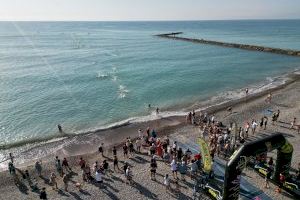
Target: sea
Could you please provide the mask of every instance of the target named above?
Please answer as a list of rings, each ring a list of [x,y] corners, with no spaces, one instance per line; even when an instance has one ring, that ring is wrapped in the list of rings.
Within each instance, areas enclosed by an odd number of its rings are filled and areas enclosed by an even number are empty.
[[[0,22],[0,147],[5,148],[12,145],[22,145],[36,141],[56,138],[61,136],[57,128],[59,123],[67,135],[76,135],[122,125],[156,119],[155,108],[160,108],[160,117],[187,114],[191,105],[200,105],[200,102],[214,103],[239,98],[243,95],[247,86],[252,94],[276,86],[285,82],[288,74],[296,72],[300,69],[300,57],[296,57],[216,46],[163,39],[154,35],[171,32],[183,32],[184,37],[250,44],[287,49],[300,50],[300,20],[238,20],[236,21],[175,21],[145,22]]]

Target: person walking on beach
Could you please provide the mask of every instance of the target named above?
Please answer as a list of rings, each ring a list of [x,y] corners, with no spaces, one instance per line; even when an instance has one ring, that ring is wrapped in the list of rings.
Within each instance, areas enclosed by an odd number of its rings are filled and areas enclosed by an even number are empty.
[[[264,117],[262,117],[260,123],[260,129],[264,128],[263,127],[264,121]]]
[[[268,119],[265,115],[264,118],[264,129],[265,131],[267,126],[268,120]]]
[[[277,114],[274,112],[272,116],[272,125],[274,125],[274,122],[275,124]]]
[[[131,140],[129,143],[129,150],[130,156],[133,156],[134,154],[134,146]]]
[[[50,177],[50,183],[51,183],[53,187],[53,191],[55,189],[58,189],[56,178],[56,176],[53,172]]]
[[[130,167],[128,166],[125,173],[126,179],[126,184],[127,182],[131,185],[133,183],[132,176],[133,178],[132,172]]]
[[[41,192],[40,193],[40,199],[45,199],[43,200],[47,199],[47,196],[46,189],[47,188],[43,187]]]
[[[64,188],[67,193],[68,191],[68,183],[69,179],[67,174],[64,174],[62,180],[64,184]]]
[[[280,110],[278,109],[276,117],[276,123],[280,115]]]
[[[84,169],[86,164],[85,159],[84,161],[82,157],[80,157],[79,165],[82,170]]]
[[[42,171],[42,167],[41,163],[43,162],[40,161],[36,161],[35,165],[35,169],[39,177],[40,176],[41,176]]]
[[[169,191],[170,189],[170,181],[169,176],[167,173],[164,178],[164,183],[166,191]]]
[[[103,150],[104,143],[100,143],[102,144],[99,146],[98,150],[102,157],[104,157],[104,148]]]
[[[114,146],[112,152],[113,150],[113,156],[117,156],[117,151],[116,146]]]
[[[245,129],[245,138],[248,138],[248,134],[250,127],[250,126],[249,122],[246,122],[245,127],[244,131]]]
[[[267,102],[265,103],[271,103],[272,97],[271,91],[269,94],[268,92],[268,94],[265,101]]]
[[[91,182],[92,181],[91,170],[89,164],[87,164],[89,163],[85,164],[85,166],[82,171],[82,177],[84,181]]]
[[[57,159],[56,162],[56,169],[58,174],[62,177],[63,175],[63,171],[60,159]]]
[[[126,175],[126,171],[129,165],[128,162],[125,162],[123,168],[124,175],[125,173]]]
[[[258,124],[257,124],[255,120],[252,120],[251,128],[252,130],[252,134],[254,135]]]
[[[187,172],[187,165],[185,161],[182,161],[181,164],[179,164],[178,168],[179,166],[179,171],[181,175],[181,180],[185,181],[185,176]]]
[[[291,123],[290,129],[293,129],[296,124],[296,117],[294,117],[292,122]]]
[[[13,177],[14,181],[16,185],[19,185],[19,179],[16,172],[16,169],[11,161],[10,163],[9,161],[8,166],[9,172]]]
[[[192,110],[192,113],[191,122],[194,126],[195,122],[196,114],[194,110]]]
[[[154,143],[153,143],[150,148],[150,150],[149,148],[150,154],[151,156],[155,155],[156,149],[156,147]]]
[[[193,179],[194,179],[197,173],[198,167],[197,162],[196,164],[195,160],[191,160],[190,167],[190,178]]]
[[[101,170],[99,168],[95,173],[95,177],[96,181],[98,184],[102,184],[103,182],[103,174]]]
[[[159,113],[159,108],[157,106],[156,111],[156,115],[160,114]]]
[[[109,163],[105,160],[103,160],[102,166],[104,174],[108,175],[108,171],[111,175],[111,170],[109,168]]]
[[[98,165],[98,161],[95,161],[95,162],[93,166],[94,172],[98,171],[100,168],[99,163]]]
[[[150,179],[152,180],[156,180],[155,174],[156,175],[157,164],[155,159],[152,159],[150,165]]]
[[[177,152],[177,160],[180,161],[181,161],[183,155],[183,151],[182,148],[179,148]]]
[[[123,146],[123,152],[124,158],[128,158],[128,145],[127,147],[126,142]]]
[[[63,169],[65,169],[65,171],[71,172],[72,170],[69,166],[68,162],[66,158],[64,158],[62,164]]]
[[[31,188],[33,184],[30,177],[29,172],[28,170],[25,170],[25,172],[23,176],[23,178],[25,178],[28,182],[28,183]]]
[[[171,167],[172,174],[175,180],[176,179],[178,178],[177,173],[177,169],[178,171],[177,167],[178,169],[177,163],[175,159],[176,158],[174,158],[171,163],[170,165]]]
[[[138,138],[142,138],[143,134],[142,129],[139,129],[138,132]]]
[[[138,137],[136,141],[136,146],[137,152],[141,153],[141,149],[142,143],[141,137]]]
[[[177,141],[174,141],[173,143],[172,150],[175,152],[177,152]]]
[[[116,171],[116,166],[118,170],[120,170],[118,164],[118,160],[117,156],[114,156],[113,161],[114,171]]]
[[[189,124],[191,123],[192,118],[192,114],[190,111],[186,117],[186,123]]]

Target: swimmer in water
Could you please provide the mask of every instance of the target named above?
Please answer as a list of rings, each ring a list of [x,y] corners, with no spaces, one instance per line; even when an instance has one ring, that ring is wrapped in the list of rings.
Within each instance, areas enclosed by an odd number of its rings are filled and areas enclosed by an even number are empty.
[[[57,126],[60,133],[64,132],[62,131],[62,127],[59,123]]]

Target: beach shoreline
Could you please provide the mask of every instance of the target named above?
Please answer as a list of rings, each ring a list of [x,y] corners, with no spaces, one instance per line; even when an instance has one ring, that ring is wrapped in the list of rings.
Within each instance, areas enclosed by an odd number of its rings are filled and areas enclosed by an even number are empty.
[[[76,172],[80,172],[78,165],[78,161],[81,156],[91,164],[96,160],[102,159],[97,151],[101,142],[105,141],[104,151],[107,156],[111,159],[111,146],[114,145],[120,146],[129,135],[132,138],[137,137],[139,128],[144,129],[148,127],[153,128],[157,131],[158,137],[162,138],[168,134],[172,141],[175,139],[188,145],[191,140],[195,143],[195,138],[199,137],[199,128],[190,124],[186,124],[185,117],[175,117],[171,118],[166,118],[146,123],[136,124],[131,124],[124,127],[121,127],[96,134],[92,133],[85,135],[79,135],[74,137],[68,141],[68,138],[64,141],[58,141],[35,147],[23,153],[27,155],[37,156],[38,152],[47,153],[47,156],[42,158],[43,166],[43,174],[47,177],[51,172],[55,171],[54,159],[57,154],[60,158],[67,157],[71,166]],[[228,126],[230,122],[235,121],[242,127],[245,122],[254,119],[258,120],[264,115],[266,110],[276,111],[277,109],[281,109],[281,115],[277,124],[273,125],[269,116],[269,123],[266,131],[259,129],[257,136],[258,138],[261,132],[261,137],[266,134],[271,134],[275,132],[280,132],[284,134],[286,138],[294,147],[292,166],[295,169],[300,161],[300,148],[298,144],[300,137],[295,130],[288,129],[290,120],[295,116],[299,116],[300,110],[300,102],[296,100],[300,98],[300,84],[299,75],[295,75],[290,81],[279,87],[257,94],[253,96],[249,95],[246,102],[245,98],[207,109],[207,114],[214,114],[217,120]],[[138,183],[143,185],[160,199],[176,199],[177,197],[168,196],[157,182],[150,182],[149,177],[144,175],[149,171],[148,163],[136,163],[136,157],[132,159],[127,159],[134,167],[135,175],[135,179]],[[24,197],[24,193],[16,192],[16,188],[7,171],[6,165],[4,171],[0,172],[2,179],[0,183],[3,187],[0,191],[3,195],[3,198],[17,198]],[[128,199],[133,196],[127,194],[133,194],[137,198],[145,198],[144,193],[132,193],[132,187],[114,182],[116,188],[120,192],[112,192],[118,197]],[[259,188],[263,188],[264,179],[256,176],[255,172],[249,170],[245,170],[246,177],[249,182]],[[84,190],[89,192],[95,198],[100,197],[104,199],[109,199],[102,190],[96,190],[92,184],[84,184]],[[16,158],[16,167],[22,170],[28,169],[31,174],[35,174],[34,165],[35,159],[28,160],[28,162],[21,164],[18,163],[18,158]],[[64,197],[48,188],[47,193],[51,195],[51,199],[67,199],[71,197]],[[273,199],[282,199],[273,190],[264,190],[265,193]],[[170,173],[170,169],[168,165],[159,163],[159,171],[163,173]],[[183,195],[192,196],[192,187],[182,188]],[[265,103],[265,97],[271,91],[273,95],[272,103]],[[138,154],[137,157],[145,159],[151,159],[146,155],[142,155]],[[126,161],[121,154],[121,149],[119,149],[119,157],[122,162]],[[227,111],[227,107],[232,107],[232,115]],[[82,194],[78,193],[82,199],[90,199]],[[46,149],[50,149],[53,146],[53,152],[47,152]],[[30,197],[34,197],[35,193],[29,193]],[[72,192],[76,192],[76,188],[72,188]],[[40,180],[39,185],[45,185]],[[293,197],[284,197],[287,199],[293,199]],[[82,179],[79,174],[77,179]],[[158,182],[162,181],[160,176]],[[147,153],[146,148],[143,153]],[[275,189],[275,185],[270,186]]]
[[[159,115],[155,117],[152,120],[143,122],[130,122],[120,125],[104,129],[90,131],[82,134],[74,135],[63,134],[62,137],[47,139],[42,139],[33,143],[25,143],[24,146],[9,146],[1,150],[1,154],[5,156],[3,159],[8,159],[8,155],[11,151],[15,155],[17,163],[21,166],[25,167],[32,164],[33,160],[47,159],[57,154],[63,155],[67,157],[93,153],[97,151],[98,147],[103,141],[109,149],[110,148],[115,145],[120,145],[126,137],[137,138],[139,129],[146,130],[147,127],[154,128],[159,134],[161,136],[172,134],[172,131],[185,125],[185,117],[188,112],[195,109],[197,114],[201,111],[209,114],[225,111],[230,107],[236,107],[248,102],[254,101],[257,99],[262,98],[271,92],[272,93],[283,89],[295,83],[300,81],[300,74],[296,73],[291,73],[286,78],[285,82],[277,86],[248,95],[240,98],[227,101],[211,105],[202,105],[200,109],[198,104],[187,107],[185,111],[182,111],[183,114],[176,116],[170,116],[164,117]],[[0,163],[0,171],[6,170],[6,168],[8,161]],[[25,150],[21,147],[27,147]]]

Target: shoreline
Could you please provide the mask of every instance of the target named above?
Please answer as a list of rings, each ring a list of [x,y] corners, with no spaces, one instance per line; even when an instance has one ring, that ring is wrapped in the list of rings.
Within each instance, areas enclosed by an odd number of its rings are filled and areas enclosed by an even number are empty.
[[[128,136],[138,136],[137,128],[141,128],[139,124],[135,124],[113,130],[107,131],[105,135],[101,134],[93,134],[83,135],[64,143],[55,142],[33,148],[24,153],[28,156],[31,155],[35,156],[40,152],[45,153],[44,150],[53,146],[53,152],[42,159],[43,167],[43,178],[37,177],[34,166],[35,159],[33,158],[26,163],[20,164],[15,164],[17,168],[23,171],[28,169],[30,174],[37,183],[39,187],[46,187],[47,193],[51,199],[88,199],[92,198],[109,199],[113,196],[116,199],[149,199],[149,195],[153,194],[157,199],[178,199],[178,196],[174,196],[165,192],[161,186],[164,174],[170,174],[170,166],[159,161],[158,164],[159,173],[157,177],[157,181],[150,180],[148,176],[150,157],[147,153],[148,148],[142,148],[142,154],[137,154],[130,158],[123,158],[121,146],[118,150],[118,157],[121,163],[128,162],[132,167],[134,174],[134,179],[138,187],[124,184],[124,174],[119,171],[115,172],[112,176],[107,175],[104,179],[104,187],[100,188],[91,183],[87,183],[82,180],[80,167],[78,165],[79,157],[83,157],[91,166],[95,161],[102,162],[105,158],[112,165],[112,153],[109,145],[124,143],[124,139]],[[213,113],[217,121],[221,121],[227,127],[234,119],[238,125],[242,126],[253,119],[259,120],[262,116],[267,115],[269,119],[269,122],[266,130],[259,127],[255,135],[250,134],[247,142],[262,138],[277,132],[282,133],[289,142],[293,145],[294,150],[291,168],[296,169],[300,160],[300,136],[295,129],[290,129],[290,123],[294,116],[298,118],[300,111],[300,79],[295,79],[283,86],[272,90],[273,94],[272,103],[265,103],[265,96],[261,94],[255,97],[251,97],[248,101],[232,102],[233,111],[230,115],[226,109],[222,109],[222,106],[213,108],[219,110]],[[178,116],[176,119],[165,119],[159,120],[155,123],[144,124],[157,130],[158,137],[162,137],[169,134],[170,142],[177,141],[179,145],[185,151],[188,147],[194,152],[199,152],[199,146],[196,141],[199,136],[199,127],[187,123]],[[294,199],[294,197],[284,192],[281,194],[275,192],[276,185],[270,183],[271,189],[264,189],[265,181],[254,170],[243,170],[243,178],[246,185],[242,186],[248,188],[247,184],[259,194],[270,199]],[[64,192],[62,178],[58,178],[59,190],[51,190],[51,185],[45,181],[49,177],[51,173],[56,171],[54,163],[54,159],[56,155],[60,158],[66,157],[75,173],[72,177],[69,192]],[[0,173],[2,178],[0,182],[2,186],[0,190],[3,198],[20,199],[25,198],[36,199],[38,194],[29,190],[25,195],[23,191],[15,185],[11,176],[6,170],[6,165],[5,171]],[[188,183],[180,180],[181,194],[182,199],[187,199],[193,195],[193,183],[187,178]],[[270,115],[264,112],[268,109],[275,111],[279,108],[281,112],[278,122],[272,125]],[[98,145],[105,140],[104,151],[106,157],[101,157],[98,152]],[[83,193],[78,190],[73,183],[80,182],[83,186]],[[276,151],[268,153],[268,156],[272,156],[276,161]],[[23,181],[24,185],[29,189],[27,182]]]
[[[101,126],[98,128],[84,130],[72,132],[67,131],[62,133],[58,133],[51,135],[46,136],[42,138],[40,137],[33,139],[27,139],[9,144],[0,144],[0,151],[3,151],[28,145],[36,145],[49,143],[54,142],[60,140],[69,139],[76,136],[92,134],[99,134],[99,133],[128,126],[134,124],[147,123],[167,118],[178,117],[185,117],[187,113],[192,110],[198,111],[212,112],[217,111],[221,109],[225,109],[236,103],[245,101],[244,92],[245,91],[241,91],[246,87],[227,92],[240,93],[234,95],[239,95],[238,97],[234,97],[227,99],[226,98],[229,94],[222,93],[216,96],[211,96],[206,100],[202,99],[202,100],[191,103],[173,105],[166,108],[167,111],[161,112],[159,116],[157,116],[152,112],[148,115],[130,117],[126,119]],[[292,83],[300,78],[299,69],[273,77],[270,82],[263,81],[258,85],[255,84],[249,85],[249,91],[254,90],[254,93],[248,95],[247,100],[251,100],[253,98],[257,98],[262,95],[265,95],[269,92],[275,91]],[[283,79],[279,84],[272,87],[272,83],[277,83],[275,79],[279,79]],[[213,97],[217,97],[217,100],[213,100]]]
[[[67,156],[75,156],[85,154],[94,153],[97,149],[99,144],[103,142],[107,143],[108,148],[114,145],[119,144],[127,137],[136,138],[138,134],[138,129],[142,129],[144,130],[148,127],[154,128],[159,134],[161,136],[169,134],[175,129],[184,125],[185,123],[185,115],[180,116],[173,116],[161,117],[148,121],[123,124],[118,126],[99,130],[90,131],[82,134],[74,135],[64,135],[59,138],[55,137],[50,139],[44,139],[39,142],[27,143],[22,146],[17,146],[4,149],[1,149],[3,155],[3,160],[7,158],[9,152],[11,152],[15,155],[17,160],[21,160],[20,165],[25,166],[33,162],[31,161],[53,156],[55,153]],[[223,102],[219,104],[208,105],[205,109],[191,106],[187,109],[195,109],[197,114],[199,111],[206,112],[209,114],[224,111],[229,107],[238,106],[246,102],[250,102],[265,96],[270,92],[275,92],[284,88],[296,82],[300,81],[300,74],[294,73],[287,75],[288,79],[282,84],[273,88],[271,88],[252,94],[247,95],[249,96]],[[6,162],[0,164],[0,171],[6,168]],[[183,113],[187,114],[187,111]]]

